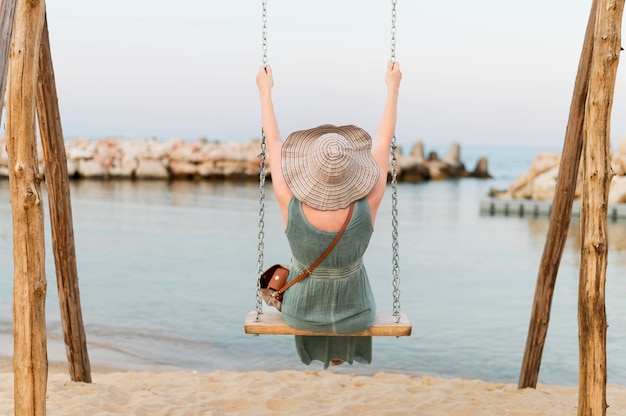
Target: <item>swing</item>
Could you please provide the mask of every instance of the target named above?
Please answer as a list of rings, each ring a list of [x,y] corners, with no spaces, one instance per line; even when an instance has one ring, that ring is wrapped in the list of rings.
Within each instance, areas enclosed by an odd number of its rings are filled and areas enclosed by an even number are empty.
[[[392,199],[392,238],[393,309],[393,313],[377,313],[373,326],[363,332],[351,334],[340,334],[316,332],[294,328],[284,323],[281,313],[277,311],[263,312],[260,291],[259,278],[263,272],[264,224],[265,179],[266,139],[262,129],[260,161],[260,182],[258,248],[257,269],[256,310],[249,312],[244,323],[245,334],[328,336],[411,336],[412,326],[406,315],[400,312],[399,287],[398,223],[397,206],[397,156],[396,139],[395,134],[391,144],[391,164],[392,168],[391,177]],[[267,65],[267,27],[266,0],[263,0],[263,66]],[[392,0],[392,24],[391,61],[395,63],[395,36],[396,0]]]

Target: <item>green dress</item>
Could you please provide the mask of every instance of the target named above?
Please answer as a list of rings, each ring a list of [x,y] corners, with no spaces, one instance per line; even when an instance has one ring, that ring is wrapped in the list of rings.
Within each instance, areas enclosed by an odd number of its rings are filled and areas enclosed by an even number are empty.
[[[337,244],[325,259],[308,277],[285,292],[282,307],[283,320],[289,325],[299,329],[340,334],[349,334],[364,331],[373,324],[376,310],[375,302],[366,271],[362,261],[373,231],[369,203],[364,199],[356,201],[352,218],[347,228]],[[292,252],[291,268],[288,280],[295,278],[318,259],[331,243],[337,233],[322,230],[313,226],[306,218],[302,209],[302,203],[294,197],[289,203],[287,228],[285,232]],[[370,364],[372,355],[372,337],[328,336],[295,336],[296,349],[303,363],[308,364],[315,360],[322,361],[326,369],[331,360],[340,360],[351,364],[355,361]]]

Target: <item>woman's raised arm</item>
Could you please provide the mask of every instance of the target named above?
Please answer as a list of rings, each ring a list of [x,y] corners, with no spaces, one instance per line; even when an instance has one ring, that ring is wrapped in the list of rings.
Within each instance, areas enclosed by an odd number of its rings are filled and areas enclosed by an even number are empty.
[[[270,157],[270,169],[272,185],[286,224],[287,212],[288,204],[292,194],[285,182],[281,168],[281,147],[283,141],[279,129],[272,100],[271,93],[274,83],[271,66],[260,67],[256,80],[260,95],[263,131],[266,139],[267,147]]]
[[[397,107],[400,83],[402,76],[399,62],[388,62],[387,71],[385,78],[385,82],[387,86],[387,96],[381,120],[374,141],[372,148],[372,154],[379,168],[380,174],[378,181],[370,193],[367,198],[369,203],[372,214],[372,221],[374,222],[378,208],[383,197],[386,185],[389,162],[390,147],[395,133],[397,117]]]

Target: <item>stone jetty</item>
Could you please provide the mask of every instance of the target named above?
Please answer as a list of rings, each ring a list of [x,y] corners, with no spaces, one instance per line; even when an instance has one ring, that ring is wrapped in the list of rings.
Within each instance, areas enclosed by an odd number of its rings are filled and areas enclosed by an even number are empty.
[[[552,201],[554,197],[561,155],[557,153],[540,153],[532,163],[527,172],[518,177],[512,185],[506,190],[499,190],[493,189],[489,192],[491,197],[502,199],[534,200],[541,201]],[[611,155],[611,168],[614,174],[610,184],[608,200],[608,204],[619,204],[626,203],[626,137],[620,142],[619,150]],[[575,194],[575,199],[580,199],[582,192],[582,169],[579,169]]]
[[[259,139],[243,143],[223,143],[201,139],[190,141],[175,139],[163,141],[151,138],[138,139],[110,138],[99,140],[91,140],[86,137],[65,141],[69,177],[73,179],[87,178],[108,179],[153,179],[164,180],[187,179],[207,179],[258,180],[260,169],[259,155],[261,147]],[[397,158],[398,182],[416,182],[468,177],[489,178],[487,158],[480,159],[472,172],[466,171],[464,164],[460,160],[460,144],[452,144],[442,159],[434,152],[425,157],[423,142],[416,142],[408,155],[403,155],[400,147]],[[8,177],[8,158],[5,139],[0,139],[0,176]],[[43,150],[38,146],[40,172],[45,176]],[[267,167],[271,166],[271,155],[266,158]]]

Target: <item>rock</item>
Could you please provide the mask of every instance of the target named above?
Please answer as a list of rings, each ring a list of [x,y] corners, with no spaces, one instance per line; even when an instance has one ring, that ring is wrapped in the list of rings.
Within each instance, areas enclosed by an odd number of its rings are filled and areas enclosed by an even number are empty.
[[[430,173],[425,164],[425,158],[418,156],[412,156],[403,157],[398,159],[397,167],[398,171],[398,179],[399,181],[415,183],[424,181],[430,179]]]
[[[456,143],[453,143],[448,150],[448,151],[442,160],[444,162],[448,165],[453,168],[458,167],[462,167],[460,160],[460,145]]]
[[[70,177],[74,177],[77,173],[77,171],[78,167],[76,162],[75,161],[68,158],[67,160],[67,164],[68,176]]]
[[[429,174],[429,178],[432,180],[439,180],[446,179],[449,175],[450,171],[446,163],[435,158],[433,160],[429,156],[429,160],[426,166],[428,170]],[[434,152],[431,152],[431,156],[432,156]]]
[[[536,176],[532,182],[530,198],[536,200],[553,200],[554,196],[555,189],[559,168],[559,166],[555,166],[549,170],[542,173]]]
[[[534,177],[528,172],[518,177],[510,187],[506,193],[511,197],[517,199],[530,199],[532,195],[532,189]]]
[[[180,143],[185,143],[180,140],[181,139],[175,138],[173,138],[163,142],[160,142],[160,149],[163,154],[166,155],[171,159],[174,151],[175,146]]]
[[[6,166],[8,167],[9,162],[8,158],[8,154],[6,150],[6,146],[3,142],[1,147],[0,145],[0,166]]]
[[[470,176],[477,178],[491,178],[491,176],[488,172],[488,162],[487,158],[483,157],[481,157],[478,161],[475,168],[471,174]]]
[[[79,177],[86,178],[102,178],[108,176],[106,171],[103,167],[97,160],[93,159],[86,160],[81,158],[78,162],[77,172]]]
[[[557,166],[560,161],[560,155],[551,153],[540,153],[535,161],[531,165],[529,171],[518,178],[509,189],[509,194],[514,198],[527,199],[532,198],[533,188],[533,182],[536,177],[542,173]]]
[[[608,198],[608,203],[612,204],[617,203],[626,203],[626,176],[613,176],[610,186]]]
[[[217,171],[215,167],[215,162],[213,161],[207,161],[202,163],[197,166],[197,172],[200,176],[205,177],[212,177],[216,175]]]
[[[86,138],[79,138],[73,141],[66,142],[66,157],[71,160],[92,159],[94,156],[96,148],[96,142],[92,142]]]
[[[109,174],[113,177],[117,177],[122,178],[124,177],[129,178],[133,177],[133,176],[138,164],[138,162],[136,158],[132,156],[124,154],[121,158],[116,160],[114,164],[109,168]]]
[[[137,179],[169,179],[169,174],[163,162],[159,159],[150,159],[144,158],[138,160],[138,164],[134,174]]]
[[[170,172],[174,176],[193,176],[198,174],[198,164],[187,161],[181,160],[171,160],[169,167]]]
[[[611,161],[611,167],[615,175],[622,176],[626,175],[626,153],[622,154],[623,153],[617,153],[619,154],[614,154]]]
[[[233,160],[219,160],[221,161],[216,161],[215,166],[216,170],[219,175],[229,176],[234,175],[243,175],[244,171],[242,164],[237,161]]]
[[[462,177],[469,176],[469,172],[466,172],[464,164],[460,160],[460,145],[457,143],[453,143],[450,147],[447,153],[442,160],[448,168],[446,172],[449,177],[453,177],[457,178]]]
[[[561,157],[559,154],[553,153],[540,153],[535,161],[531,166],[531,175],[536,176],[551,169],[556,166],[559,165]]]
[[[196,163],[200,163],[207,158],[207,150],[208,145],[206,143],[198,142],[177,142],[172,145],[170,155],[170,159],[174,161]]]
[[[411,159],[415,160],[415,162],[419,164],[423,164],[425,161],[425,156],[423,143],[421,141],[417,141],[413,146],[410,153]]]
[[[119,143],[119,140],[106,140],[106,139],[97,143],[94,151],[93,159],[99,163],[107,173],[113,168],[119,165],[121,159],[124,155]]]

